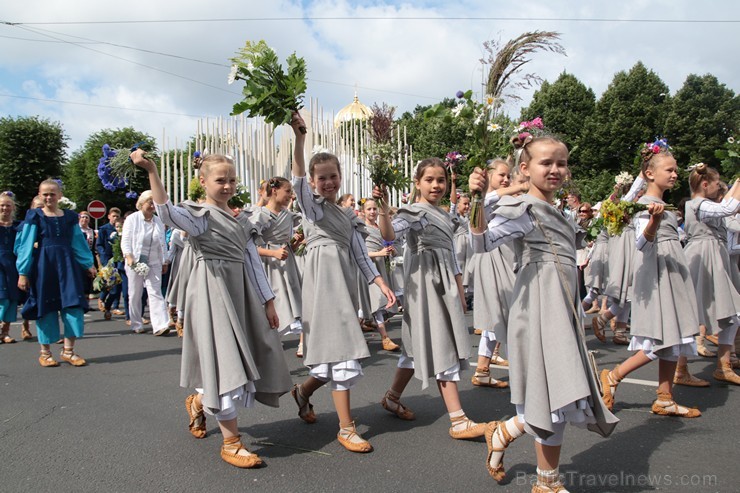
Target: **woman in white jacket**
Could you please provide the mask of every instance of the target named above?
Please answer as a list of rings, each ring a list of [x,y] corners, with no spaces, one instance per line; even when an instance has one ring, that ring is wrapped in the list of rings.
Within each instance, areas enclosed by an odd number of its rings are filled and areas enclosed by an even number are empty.
[[[125,220],[121,240],[121,248],[125,261],[125,267],[128,278],[130,320],[132,332],[139,333],[145,332],[142,321],[142,294],[145,286],[147,290],[149,310],[154,336],[166,335],[169,331],[169,318],[165,302],[161,292],[161,278],[167,267],[167,251],[164,226],[160,219],[154,215],[152,192],[148,190],[142,193],[136,203],[137,211]],[[140,264],[145,264],[148,269]]]

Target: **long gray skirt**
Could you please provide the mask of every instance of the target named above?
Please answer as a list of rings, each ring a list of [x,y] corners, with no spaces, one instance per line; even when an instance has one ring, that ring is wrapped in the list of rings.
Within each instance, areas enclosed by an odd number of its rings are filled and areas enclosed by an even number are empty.
[[[705,325],[709,334],[716,334],[729,325],[730,319],[740,313],[740,276],[732,266],[727,248],[714,239],[707,239],[699,241],[690,241],[684,250],[695,289],[698,306],[699,323]]]

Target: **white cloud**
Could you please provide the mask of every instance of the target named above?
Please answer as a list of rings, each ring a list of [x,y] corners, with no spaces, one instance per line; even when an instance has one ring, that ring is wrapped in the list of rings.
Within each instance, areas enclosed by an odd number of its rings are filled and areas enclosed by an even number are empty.
[[[356,20],[308,20],[175,23],[31,25],[28,29],[52,31],[78,37],[45,34],[79,43],[86,38],[223,64],[219,67],[106,45],[35,42],[8,38],[51,39],[13,26],[0,27],[0,92],[39,98],[155,110],[158,114],[0,97],[0,109],[7,114],[31,114],[61,122],[71,138],[71,151],[80,146],[89,134],[105,128],[133,126],[160,139],[164,126],[173,144],[175,136],[183,141],[195,132],[196,117],[171,115],[227,115],[239,96],[239,84],[227,86],[228,59],[247,40],[265,39],[283,58],[293,51],[306,58],[309,69],[309,97],[317,98],[328,115],[350,102],[356,86],[364,103],[385,102],[398,107],[398,113],[455,93],[459,89],[480,89],[482,42],[495,37],[504,41],[530,29],[561,31],[568,57],[538,53],[527,68],[552,81],[565,69],[601,94],[617,71],[629,69],[639,59],[652,69],[676,92],[688,73],[712,73],[737,92],[740,70],[727,56],[738,45],[735,24],[453,20],[448,17],[615,18],[736,19],[740,6],[729,0],[715,2],[712,14],[696,2],[631,0],[623,2],[529,2],[470,0],[453,3],[431,2],[351,2],[343,0],[256,2],[173,0],[157,2],[134,0],[112,6],[108,2],[35,0],[4,5],[4,21],[23,22],[94,21],[124,19],[220,19],[295,17],[348,17]],[[119,57],[180,75],[176,77],[113,57]],[[508,105],[509,112],[516,116],[518,105]],[[403,20],[398,17],[422,17],[434,19]],[[526,104],[533,91],[522,92]],[[359,16],[381,18],[376,20],[357,20]],[[317,81],[334,81],[344,85],[327,84]]]

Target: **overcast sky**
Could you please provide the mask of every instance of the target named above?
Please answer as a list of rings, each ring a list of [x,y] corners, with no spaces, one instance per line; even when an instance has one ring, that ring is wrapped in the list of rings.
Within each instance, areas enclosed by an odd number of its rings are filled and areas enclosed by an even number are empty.
[[[484,0],[398,2],[326,0],[320,1],[148,0],[109,1],[97,0],[28,0],[3,2],[0,12],[0,24],[0,114],[4,116],[35,115],[61,123],[70,139],[69,153],[79,148],[91,133],[107,128],[134,127],[159,139],[165,127],[170,138],[186,139],[195,133],[197,117],[227,115],[240,96],[239,84],[227,85],[230,58],[246,41],[264,39],[283,59],[293,51],[305,58],[309,70],[308,97],[317,98],[326,115],[351,102],[355,89],[363,103],[384,102],[397,107],[397,115],[420,104],[432,104],[462,89],[480,91],[482,42],[489,39],[507,40],[529,30],[559,31],[568,57],[547,53],[536,54],[529,68],[551,82],[564,70],[576,76],[600,95],[618,71],[630,69],[639,59],[658,74],[675,94],[689,73],[711,73],[736,92],[740,89],[740,67],[738,63],[740,3],[733,0],[699,2],[684,0],[567,1],[553,0],[547,2]],[[198,22],[134,22],[113,25],[108,21],[167,21],[194,20]],[[593,19],[629,19],[643,22],[600,22]],[[511,116],[519,115],[519,104],[507,106]],[[522,91],[524,105],[531,99],[532,91]],[[644,22],[646,20],[677,20],[693,22]],[[703,20],[736,22],[696,22]]]

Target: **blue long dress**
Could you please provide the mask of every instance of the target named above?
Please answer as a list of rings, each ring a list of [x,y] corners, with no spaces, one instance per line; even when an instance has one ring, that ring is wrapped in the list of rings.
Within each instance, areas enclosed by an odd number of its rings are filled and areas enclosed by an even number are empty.
[[[74,211],[64,210],[64,216],[46,216],[41,209],[32,209],[27,212],[17,251],[17,263],[18,273],[29,277],[29,296],[21,312],[24,319],[36,320],[39,331],[39,343],[44,344],[55,341],[59,331],[56,313],[61,311],[65,327],[65,337],[82,337],[83,313],[88,308],[84,293],[84,270],[91,268],[95,263],[86,240],[78,226],[78,216]],[[38,247],[34,255],[34,242]]]
[[[17,287],[18,279],[18,274],[16,266],[16,257],[14,251],[14,246],[19,223],[16,221],[10,226],[0,226],[0,322],[15,322],[17,319],[17,304],[23,300],[22,293]]]

